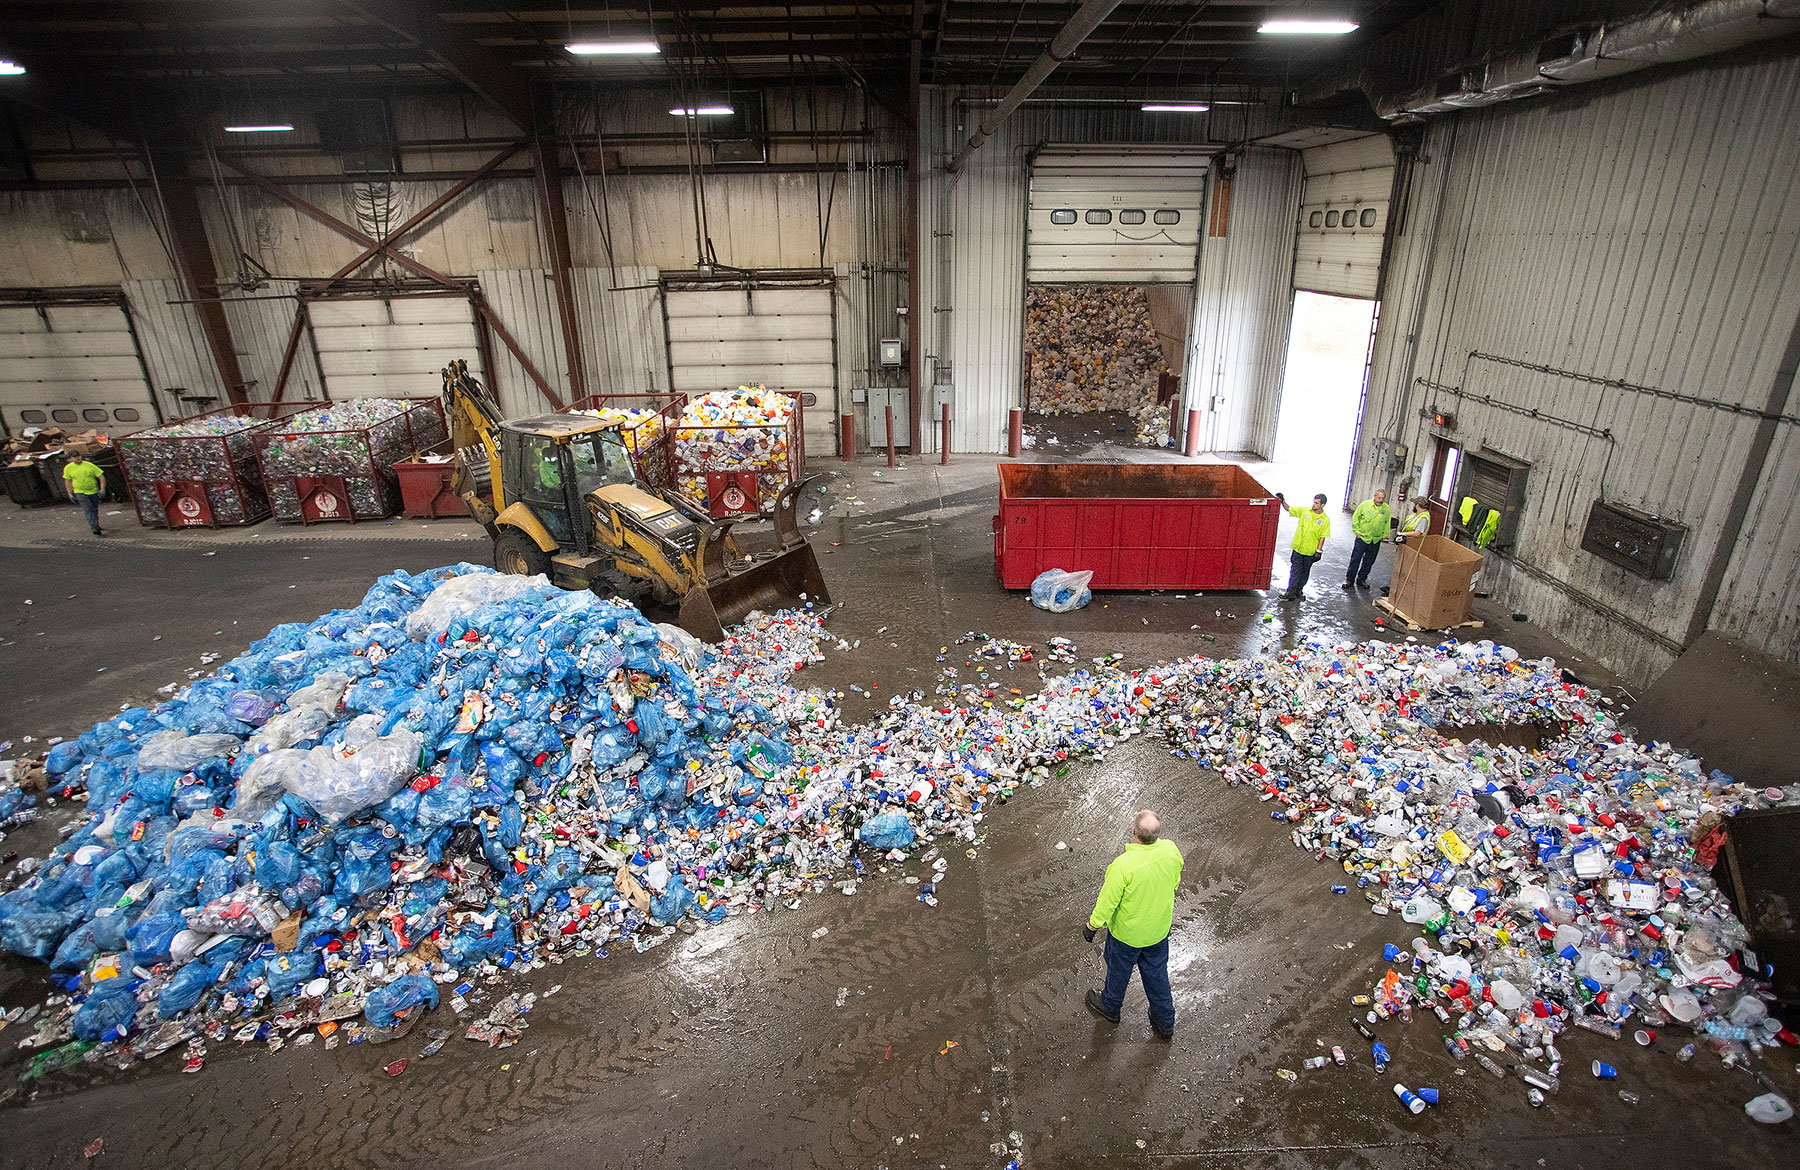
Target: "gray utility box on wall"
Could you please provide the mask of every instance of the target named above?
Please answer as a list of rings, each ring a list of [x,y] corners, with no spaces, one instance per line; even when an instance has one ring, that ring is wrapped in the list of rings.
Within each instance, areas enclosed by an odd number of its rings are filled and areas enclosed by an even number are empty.
[[[1468,534],[1472,541],[1479,536],[1489,509],[1499,512],[1499,521],[1490,547],[1509,548],[1516,542],[1520,513],[1525,501],[1525,489],[1529,465],[1495,451],[1484,448],[1477,451],[1464,451],[1450,510],[1450,518],[1455,531]],[[1463,524],[1461,517],[1462,502],[1471,496],[1478,502],[1467,525]]]
[[[1686,526],[1625,505],[1596,500],[1591,507],[1582,535],[1581,548],[1642,577],[1659,580],[1672,579],[1676,561],[1688,530]]]

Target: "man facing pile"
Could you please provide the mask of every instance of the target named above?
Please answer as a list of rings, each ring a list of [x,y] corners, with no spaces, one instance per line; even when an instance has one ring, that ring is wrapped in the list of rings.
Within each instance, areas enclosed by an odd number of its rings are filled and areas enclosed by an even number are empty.
[[[1134,822],[1134,838],[1123,854],[1110,863],[1093,914],[1082,932],[1090,943],[1101,928],[1109,931],[1104,950],[1107,972],[1104,991],[1088,990],[1085,1001],[1090,1011],[1111,1024],[1119,1024],[1122,1005],[1134,968],[1139,972],[1144,986],[1153,1032],[1162,1041],[1174,1037],[1175,1013],[1167,967],[1174,898],[1183,866],[1183,857],[1172,841],[1157,839],[1161,824],[1154,811],[1139,811]]]

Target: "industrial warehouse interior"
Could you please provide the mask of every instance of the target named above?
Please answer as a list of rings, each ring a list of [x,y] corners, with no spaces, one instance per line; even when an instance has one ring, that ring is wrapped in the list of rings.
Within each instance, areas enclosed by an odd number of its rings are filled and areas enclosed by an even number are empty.
[[[1800,0],[887,0],[749,5],[561,0],[0,0],[0,1033],[0,1165],[6,1167],[1209,1167],[1772,1167],[1800,1163],[1800,521]]]

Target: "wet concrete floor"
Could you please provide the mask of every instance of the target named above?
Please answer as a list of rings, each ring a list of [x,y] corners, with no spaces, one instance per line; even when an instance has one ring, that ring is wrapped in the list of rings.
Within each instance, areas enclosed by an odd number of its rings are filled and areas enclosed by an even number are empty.
[[[828,891],[791,910],[735,919],[647,953],[572,960],[529,976],[542,999],[519,1046],[495,1051],[454,1038],[443,1053],[389,1079],[381,1067],[422,1043],[267,1051],[216,1044],[201,1075],[181,1076],[179,1049],[124,1075],[88,1067],[44,1081],[34,1097],[0,1111],[0,1165],[79,1166],[88,1141],[106,1139],[100,1163],[152,1167],[528,1166],[539,1167],[1003,1167],[993,1143],[1022,1142],[1025,1166],[1752,1166],[1793,1164],[1795,1134],[1750,1123],[1740,1105],[1760,1091],[1746,1074],[1674,1061],[1675,1036],[1647,1050],[1577,1032],[1567,1039],[1563,1091],[1533,1111],[1516,1079],[1502,1083],[1444,1053],[1434,1017],[1381,1026],[1396,1065],[1378,1077],[1350,1025],[1350,1000],[1379,974],[1381,946],[1409,932],[1329,887],[1341,874],[1294,848],[1255,798],[1140,738],[994,810],[974,859],[955,849],[934,910],[900,879],[928,868],[920,859],[873,874],[853,899]],[[0,737],[68,733],[198,666],[201,653],[235,654],[270,625],[353,603],[379,571],[484,557],[481,544],[320,540],[216,550],[70,544],[10,550],[0,564],[6,619],[0,646]],[[1297,638],[1378,636],[1369,597],[1339,590],[1345,549],[1328,553],[1304,603],[1266,605],[1261,593],[1100,595],[1086,611],[1050,616],[994,583],[987,489],[884,512],[826,517],[813,534],[838,607],[829,627],[861,648],[829,656],[808,681],[874,690],[846,705],[861,718],[898,690],[931,687],[940,648],[971,629],[1040,644],[1054,634],[1076,640],[1083,658],[1116,651],[1141,664],[1197,652],[1232,656],[1291,645]],[[1171,1045],[1152,1040],[1137,986],[1116,1030],[1086,1014],[1080,997],[1104,977],[1098,948],[1079,935],[1106,863],[1121,849],[1132,810],[1154,806],[1187,859],[1171,946],[1179,1035]],[[1414,1118],[1392,1096],[1392,1082],[1440,1087],[1444,1105]],[[0,977],[5,1003],[35,993],[36,970],[13,962]],[[1335,1043],[1353,1055],[1349,1066],[1276,1078]],[[1543,633],[1511,622],[1488,631],[1548,650]],[[1792,1055],[1759,1067],[1793,1098]],[[1007,688],[1036,686],[1035,668],[991,669]],[[1596,1082],[1583,1071],[1598,1056],[1620,1067],[1620,1081]],[[1621,1084],[1641,1094],[1635,1108],[1616,1097]],[[865,467],[832,489],[865,482]]]

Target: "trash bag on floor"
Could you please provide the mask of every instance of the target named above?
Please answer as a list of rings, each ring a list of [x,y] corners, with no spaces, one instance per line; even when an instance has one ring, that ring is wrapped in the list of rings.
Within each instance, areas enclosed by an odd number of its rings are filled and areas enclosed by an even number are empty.
[[[430,979],[421,975],[404,975],[389,984],[370,993],[365,1005],[365,1016],[374,1027],[392,1027],[396,1022],[397,1013],[419,1004],[425,1004],[428,1009],[435,1009],[439,1001],[439,991]]]
[[[423,740],[416,732],[402,728],[387,736],[361,739],[361,746],[343,758],[324,746],[313,749],[306,760],[282,781],[289,792],[305,801],[328,822],[335,824],[387,800],[417,773]]]
[[[222,756],[239,748],[241,742],[235,735],[219,734],[188,735],[178,730],[168,730],[155,733],[145,739],[137,754],[137,764],[140,769],[166,768],[181,772],[193,769],[204,760],[216,756]]]
[[[72,1024],[74,1033],[79,1040],[99,1041],[110,1031],[127,1028],[135,1016],[138,1006],[130,977],[118,976],[97,982],[75,1013]]]
[[[1090,571],[1071,572],[1059,569],[1051,569],[1039,574],[1033,581],[1030,590],[1032,603],[1039,608],[1058,613],[1066,613],[1085,606],[1092,600],[1088,583],[1094,574]]]
[[[861,841],[872,848],[883,851],[909,848],[915,839],[916,832],[910,820],[904,813],[891,812],[878,815],[865,822],[861,828]]]

